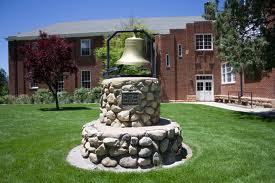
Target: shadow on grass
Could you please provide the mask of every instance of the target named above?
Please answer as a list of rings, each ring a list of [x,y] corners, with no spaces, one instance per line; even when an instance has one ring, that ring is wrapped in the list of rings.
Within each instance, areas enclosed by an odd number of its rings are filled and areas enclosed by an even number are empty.
[[[250,120],[251,118],[251,120],[256,119],[260,120],[264,122],[275,122],[275,110],[271,110],[273,111],[261,112],[253,112],[249,113],[241,112],[235,112],[233,113],[241,119],[246,119]]]
[[[60,107],[60,109],[59,110],[55,108],[41,108],[38,110],[43,111],[68,111],[83,110],[92,110],[92,108],[86,107]]]

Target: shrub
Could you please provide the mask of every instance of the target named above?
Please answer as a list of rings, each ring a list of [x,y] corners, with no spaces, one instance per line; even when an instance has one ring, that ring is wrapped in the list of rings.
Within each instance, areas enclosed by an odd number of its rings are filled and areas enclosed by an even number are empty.
[[[6,95],[1,97],[1,102],[0,103],[5,104],[14,104],[16,100],[16,97],[12,95]]]
[[[79,103],[84,103],[84,102],[86,103],[91,102],[92,97],[91,92],[91,90],[86,88],[79,88],[75,90],[74,93],[74,102]]]
[[[59,103],[64,104],[68,104],[73,102],[73,96],[69,93],[65,91],[61,91],[63,92],[58,92],[58,95]]]
[[[0,104],[5,104],[5,100],[3,96],[0,96]]]
[[[15,103],[18,104],[32,104],[33,102],[32,96],[27,96],[29,95],[21,94],[23,95],[19,95],[16,99]]]
[[[93,102],[97,102],[98,103],[100,99],[101,95],[102,87],[98,86],[99,87],[96,87],[91,90]]]
[[[33,95],[33,99],[35,104],[44,104],[53,103],[54,99],[53,101],[53,97],[52,95],[48,89],[38,89]]]

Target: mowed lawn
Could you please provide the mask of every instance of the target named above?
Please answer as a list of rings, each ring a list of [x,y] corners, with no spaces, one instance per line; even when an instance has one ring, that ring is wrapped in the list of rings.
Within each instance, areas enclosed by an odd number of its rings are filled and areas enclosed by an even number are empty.
[[[65,110],[59,111],[54,111],[40,110],[54,105],[0,105],[0,182],[93,182],[97,183],[106,182],[112,182],[116,183],[123,182],[135,182],[137,183],[154,182],[158,183],[163,182],[275,182],[275,119],[259,117],[252,115],[199,105],[183,104],[161,104],[161,115],[179,122],[182,128],[184,141],[193,149],[193,157],[181,166],[176,167],[169,169],[163,169],[152,171],[145,173],[115,173],[96,171],[90,171],[78,169],[69,165],[65,159],[69,151],[74,147],[80,143],[81,135],[81,128],[83,124],[97,118],[99,113],[98,105],[92,104],[75,104],[66,106]]]

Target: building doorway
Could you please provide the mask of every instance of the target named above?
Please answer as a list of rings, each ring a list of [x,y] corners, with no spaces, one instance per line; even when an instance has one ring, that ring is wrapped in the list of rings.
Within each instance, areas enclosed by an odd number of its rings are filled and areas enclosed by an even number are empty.
[[[196,75],[196,100],[199,101],[214,101],[214,92],[213,85],[214,87],[213,79],[213,75]]]

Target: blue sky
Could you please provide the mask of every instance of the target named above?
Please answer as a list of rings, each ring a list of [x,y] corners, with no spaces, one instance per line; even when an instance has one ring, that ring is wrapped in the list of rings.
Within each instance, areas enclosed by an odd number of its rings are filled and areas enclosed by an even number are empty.
[[[8,73],[8,44],[5,38],[18,32],[25,32],[59,22],[73,21],[93,19],[127,18],[130,17],[148,17],[171,16],[199,16],[203,14],[203,4],[207,0],[126,0],[0,0],[0,67],[5,69]]]

